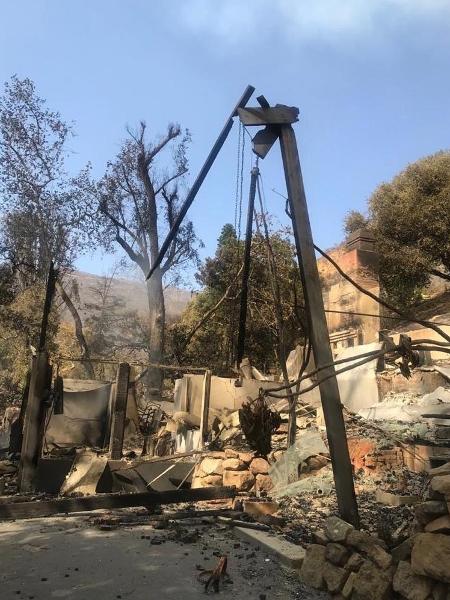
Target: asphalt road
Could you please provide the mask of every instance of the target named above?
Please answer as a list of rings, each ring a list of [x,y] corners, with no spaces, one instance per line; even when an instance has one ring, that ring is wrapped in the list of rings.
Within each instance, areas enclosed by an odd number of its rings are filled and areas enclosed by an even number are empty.
[[[271,557],[234,537],[232,531],[213,525],[186,528],[188,535],[198,530],[198,540],[185,542],[167,539],[174,535],[172,530],[156,530],[149,526],[131,526],[104,532],[92,523],[92,517],[74,516],[0,523],[0,596],[2,600],[66,598],[70,600],[161,599],[191,600],[205,597],[203,586],[197,579],[201,569],[213,569],[222,554],[228,555],[228,571],[232,582],[222,587],[218,597],[224,600],[235,598],[258,600],[313,598],[323,597],[302,589],[295,573],[284,571]]]

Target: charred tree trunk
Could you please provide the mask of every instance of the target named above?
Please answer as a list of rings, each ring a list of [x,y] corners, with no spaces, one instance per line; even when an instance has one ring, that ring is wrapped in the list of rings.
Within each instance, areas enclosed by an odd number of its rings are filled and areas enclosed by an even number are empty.
[[[148,354],[150,363],[160,364],[163,358],[165,338],[165,306],[163,290],[162,275],[158,268],[147,282],[147,293],[149,309],[149,347]],[[146,377],[148,388],[149,399],[159,401],[161,398],[162,378],[162,374],[160,369],[156,367],[150,367]]]

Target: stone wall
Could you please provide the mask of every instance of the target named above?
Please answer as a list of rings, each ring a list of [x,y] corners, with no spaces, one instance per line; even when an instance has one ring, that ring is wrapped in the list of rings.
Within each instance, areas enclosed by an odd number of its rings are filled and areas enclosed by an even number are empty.
[[[256,457],[254,453],[250,452],[240,452],[228,449],[223,452],[213,452],[203,457],[195,469],[192,485],[193,488],[217,486],[234,486],[240,491],[268,492],[273,487],[271,479],[268,474],[269,464],[264,458]]]
[[[333,595],[354,600],[387,600],[398,597],[408,600],[450,600],[450,462],[438,468],[430,471],[430,490],[427,500],[415,506],[415,521],[409,536],[396,546],[389,549],[384,541],[363,531],[358,531],[351,525],[334,516],[329,518],[323,531],[317,531],[315,535],[317,543],[309,545],[299,574],[305,583],[317,589],[324,589]]]

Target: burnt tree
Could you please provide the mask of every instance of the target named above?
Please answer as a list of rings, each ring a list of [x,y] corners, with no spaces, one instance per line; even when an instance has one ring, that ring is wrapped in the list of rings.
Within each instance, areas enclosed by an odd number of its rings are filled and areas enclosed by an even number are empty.
[[[130,260],[147,276],[159,253],[160,243],[160,231],[171,228],[178,214],[181,184],[188,171],[187,149],[190,139],[189,131],[184,131],[177,125],[170,124],[165,135],[153,143],[147,140],[145,123],[141,122],[136,133],[128,129],[128,136],[115,159],[108,164],[106,173],[98,187],[99,211],[103,218],[104,230],[103,242],[106,246],[117,244],[123,249]],[[164,296],[164,282],[171,274],[173,282],[178,268],[193,260],[197,261],[197,249],[198,241],[191,222],[186,222],[172,241],[165,260],[146,283],[148,302],[148,358],[150,363],[161,363],[164,355],[166,318]],[[148,370],[147,382],[149,397],[159,397],[161,386],[161,371],[157,368],[152,368]],[[162,164],[164,150],[171,150],[171,159],[168,164]]]

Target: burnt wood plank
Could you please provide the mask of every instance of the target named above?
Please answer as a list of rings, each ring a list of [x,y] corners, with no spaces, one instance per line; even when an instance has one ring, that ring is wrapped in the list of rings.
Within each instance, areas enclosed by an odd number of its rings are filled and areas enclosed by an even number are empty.
[[[203,448],[207,439],[208,433],[209,411],[210,404],[211,382],[211,378],[212,374],[210,370],[206,370],[204,377],[202,396],[201,412],[200,431],[200,447]]]
[[[51,500],[0,504],[0,519],[21,519],[52,516],[54,515],[102,509],[110,509],[142,506],[147,507],[174,503],[204,501],[208,500],[232,498],[236,496],[236,489],[232,487],[213,487],[205,488],[183,490],[183,489],[157,493],[108,494],[82,497],[57,499]]]
[[[297,122],[298,120],[299,109],[295,107],[290,107],[282,105],[276,105],[278,106],[268,108],[252,107],[238,108],[238,114],[241,121],[244,125],[249,126],[276,125],[282,125],[291,124]]]

